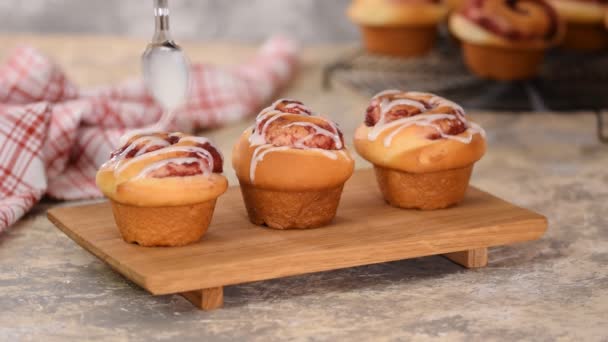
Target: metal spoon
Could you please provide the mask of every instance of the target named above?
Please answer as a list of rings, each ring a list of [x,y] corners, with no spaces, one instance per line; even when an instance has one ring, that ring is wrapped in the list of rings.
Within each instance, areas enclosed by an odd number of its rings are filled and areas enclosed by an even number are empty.
[[[148,90],[157,102],[163,106],[165,112],[156,127],[165,130],[172,120],[175,109],[185,102],[189,86],[189,63],[187,58],[179,46],[175,43],[171,37],[169,27],[169,9],[167,0],[154,0],[155,32],[151,43],[149,43],[142,57],[142,61],[144,82]]]

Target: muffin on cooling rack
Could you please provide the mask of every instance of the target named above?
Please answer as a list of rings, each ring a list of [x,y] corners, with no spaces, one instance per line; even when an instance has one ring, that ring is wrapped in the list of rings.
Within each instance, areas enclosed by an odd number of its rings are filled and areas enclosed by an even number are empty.
[[[218,149],[206,138],[186,135],[181,133],[143,133],[124,138],[126,142],[118,149],[112,153],[111,159],[102,166],[97,174],[96,181],[98,186],[111,203],[115,221],[124,240],[144,246],[176,246],[197,242],[207,230],[215,207],[216,200],[227,188],[227,179],[222,175],[223,159]]]
[[[404,208],[437,209],[448,207],[461,201],[465,194],[474,163],[482,157],[486,150],[485,133],[480,126],[466,119],[464,110],[458,105],[444,98],[428,93],[387,90],[374,96],[366,112],[365,121],[355,132],[354,144],[358,153],[373,164],[380,189],[386,201],[393,206]]]
[[[554,8],[544,0],[471,0],[459,11],[450,15],[449,26],[451,31],[462,43],[462,48],[465,61],[470,70],[481,77],[500,80],[517,80],[531,78],[537,74],[543,61],[545,50],[558,44],[563,37],[563,24]]]
[[[569,49],[584,51],[591,51],[604,49],[608,47],[608,32],[604,24],[604,19],[608,4],[608,0],[549,0],[551,4],[555,7],[559,15],[566,23],[566,28],[564,40],[562,46]]]
[[[433,47],[437,38],[437,31],[439,23],[443,20],[448,11],[448,6],[441,0],[354,0],[348,10],[348,14],[351,20],[360,26],[365,47],[370,53],[402,57],[408,57],[424,55]]]

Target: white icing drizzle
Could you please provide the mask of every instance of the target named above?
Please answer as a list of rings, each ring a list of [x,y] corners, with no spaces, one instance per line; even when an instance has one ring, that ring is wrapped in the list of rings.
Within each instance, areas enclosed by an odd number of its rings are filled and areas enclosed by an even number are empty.
[[[142,169],[138,175],[133,178],[138,179],[146,177],[151,173],[169,164],[174,164],[181,165],[185,164],[198,163],[199,167],[203,172],[203,174],[209,174],[209,170],[205,168],[200,159],[192,157],[184,157],[180,158],[172,158],[158,161],[151,164]]]
[[[203,173],[207,175],[214,169],[214,159],[212,153],[206,149],[196,145],[183,145],[179,144],[183,142],[190,142],[203,145],[207,143],[218,152],[223,162],[223,157],[218,149],[213,145],[209,139],[203,137],[187,136],[181,133],[171,133],[167,137],[174,137],[176,136],[180,138],[178,144],[172,145],[165,139],[161,137],[153,135],[147,135],[136,138],[119,154],[114,157],[101,167],[113,167],[115,176],[117,176],[123,172],[134,163],[162,155],[176,152],[195,153],[198,157],[187,157],[179,156],[171,157],[157,161],[143,168],[134,178],[138,179],[146,176],[150,173],[169,164],[184,164],[196,162]],[[137,153],[131,158],[126,159],[126,156],[135,148],[143,144]],[[152,146],[160,146],[161,148],[148,152],[145,151]],[[132,135],[125,140],[129,140],[134,136]],[[201,159],[202,157],[207,163],[203,163]]]
[[[373,96],[372,99],[375,99],[382,96],[387,95],[392,95],[401,93],[401,91],[399,90],[393,89],[389,89],[380,92]]]
[[[125,149],[118,155],[114,158],[120,159],[124,159],[126,155],[140,144],[145,143],[138,151],[135,156],[141,155],[143,153],[149,148],[153,146],[167,146],[170,144],[166,140],[156,136],[143,136],[138,138],[131,142],[127,148]]]
[[[342,142],[338,134],[329,131],[313,123],[309,122],[292,122],[284,127],[298,126],[314,128],[313,129],[315,132],[308,135],[300,139],[293,144],[297,148],[306,149],[308,148],[303,142],[314,137],[316,135],[323,135],[328,137],[334,140],[335,145],[337,149],[342,149]],[[337,127],[333,126],[332,127],[337,133]],[[333,124],[328,119],[328,123]]]
[[[196,136],[185,136],[180,139],[180,142],[187,141],[193,142],[196,143],[203,145],[208,143],[208,144],[216,150],[220,157],[220,159],[223,164],[224,156],[223,158],[223,153],[217,148],[215,146],[208,138]]]
[[[172,146],[164,148],[147,153],[141,155],[127,160],[122,163],[114,171],[116,175],[120,174],[122,172],[132,164],[152,157],[161,155],[173,152],[192,152],[202,154],[209,164],[209,169],[213,170],[214,165],[213,162],[213,158],[210,152],[198,146],[193,146],[180,145],[176,146]],[[177,159],[181,157],[165,159],[169,161],[173,159]]]
[[[424,104],[418,101],[407,99],[397,99],[387,103],[386,105],[382,105],[381,110],[382,111],[381,115],[384,115],[389,112],[395,107],[401,105],[406,105],[413,106],[419,109],[421,112],[426,110],[427,109]]]
[[[255,128],[249,139],[249,141],[252,146],[266,144],[266,131],[270,124],[271,123],[281,117],[288,115],[294,115],[290,113],[285,113],[278,111],[274,110],[272,111],[262,112],[256,119],[256,125],[253,127],[259,127],[259,123],[260,123],[265,119],[270,116],[271,116],[262,126],[259,130]]]
[[[251,147],[256,146],[252,155],[250,165],[250,181],[253,183],[255,179],[255,173],[258,163],[262,161],[265,155],[272,152],[288,150],[293,148],[318,152],[330,159],[337,160],[339,154],[347,156],[342,149],[343,144],[338,133],[338,128],[336,124],[330,120],[319,116],[332,128],[333,132],[318,125],[312,122],[292,122],[283,127],[299,126],[312,128],[313,132],[304,137],[299,139],[291,146],[276,146],[267,143],[266,134],[268,128],[272,122],[284,116],[291,115],[308,115],[313,112],[307,107],[300,103],[292,102],[285,105],[285,108],[299,108],[303,112],[300,114],[278,111],[275,106],[283,102],[292,100],[279,99],[270,106],[262,110],[256,119],[256,124],[248,129],[252,132],[248,139]],[[308,140],[313,138],[318,135],[322,135],[331,138],[336,146],[336,150],[327,150],[319,148],[309,147],[303,144]],[[264,123],[260,128],[260,125],[263,121]]]
[[[120,137],[119,142],[119,146],[123,146],[129,142],[133,137],[137,135],[141,135],[142,137],[140,138],[150,138],[154,137],[155,134],[159,134],[163,133],[153,127],[143,127],[145,128],[133,129],[126,132]]]
[[[265,114],[270,111],[276,111],[276,106],[283,102],[290,102],[285,105],[286,108],[298,108],[302,110],[302,114],[308,115],[308,113],[312,113],[312,110],[303,104],[298,101],[290,99],[281,98],[272,103],[271,105],[263,109],[260,113],[260,115]]]
[[[263,157],[267,154],[271,152],[278,151],[282,151],[286,150],[290,148],[289,146],[274,146],[270,144],[264,144],[266,145],[261,145],[255,148],[251,158],[250,171],[250,179],[253,184],[254,181],[256,168],[258,163],[263,160]]]
[[[389,129],[396,127],[393,131],[384,138],[383,143],[385,147],[389,147],[394,137],[402,130],[413,125],[433,127],[439,134],[443,138],[458,141],[462,143],[467,144],[471,142],[474,135],[479,134],[485,137],[485,131],[478,125],[472,122],[466,120],[463,108],[454,102],[430,93],[418,92],[405,92],[404,95],[414,97],[429,97],[429,100],[422,101],[398,98],[391,101],[387,99],[382,99],[380,103],[380,117],[377,122],[370,130],[368,134],[368,139],[372,141],[376,140],[382,133]],[[434,124],[435,121],[441,119],[457,119],[464,123],[467,128],[465,132],[466,136],[445,134],[438,125]],[[398,119],[390,122],[386,122],[386,114],[390,112],[393,108],[402,105],[412,106],[420,110],[421,114]],[[441,113],[425,114],[424,111],[439,107],[449,107],[453,108],[455,113]],[[386,90],[375,95],[372,99],[377,99],[385,95],[393,95],[400,94],[403,92],[396,90]],[[424,102],[428,102],[430,108],[425,106]]]

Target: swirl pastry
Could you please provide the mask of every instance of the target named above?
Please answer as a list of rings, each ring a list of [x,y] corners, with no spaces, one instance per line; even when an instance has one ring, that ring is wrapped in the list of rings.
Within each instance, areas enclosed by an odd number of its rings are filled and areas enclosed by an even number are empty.
[[[559,43],[563,36],[563,25],[553,7],[543,0],[471,0],[459,11],[451,15],[449,22],[450,29],[454,36],[461,40],[465,62],[474,73],[482,77],[501,80],[514,80],[531,78],[537,74],[544,57],[545,50]]]
[[[404,57],[418,56],[427,53],[433,46],[436,40],[438,26],[448,12],[448,6],[441,0],[354,0],[348,10],[348,14],[352,21],[360,26],[365,47],[371,53]]]
[[[335,215],[344,183],[352,175],[354,163],[344,145],[342,134],[335,123],[323,117],[316,115],[299,101],[280,99],[258,115],[254,126],[243,133],[233,150],[233,165],[240,183],[243,196],[250,220],[256,224],[278,229],[301,228],[311,228],[321,226],[331,221]]]
[[[354,144],[359,154],[374,165],[378,183],[385,200],[391,205],[403,208],[434,209],[447,207],[460,201],[464,196],[474,164],[486,152],[485,131],[478,125],[466,119],[464,110],[458,105],[444,98],[428,93],[386,90],[373,97],[366,113],[365,122],[356,130]]]
[[[113,152],[110,160],[101,166],[96,178],[97,185],[110,200],[117,225],[125,241],[137,243],[144,246],[174,246],[188,244],[199,240],[207,230],[214,210],[216,200],[227,188],[227,179],[222,175],[223,159],[218,149],[206,138],[187,135],[180,133],[143,133],[124,137],[125,142],[120,148]]]
[[[566,23],[566,31],[562,46],[569,49],[584,51],[592,51],[604,49],[608,46],[608,32],[603,24],[605,12],[608,8],[608,0],[549,0],[551,4],[555,7],[560,16]]]

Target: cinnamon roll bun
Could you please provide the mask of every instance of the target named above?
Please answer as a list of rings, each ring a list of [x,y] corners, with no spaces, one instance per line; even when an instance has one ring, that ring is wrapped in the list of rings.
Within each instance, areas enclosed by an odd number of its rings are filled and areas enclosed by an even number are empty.
[[[355,132],[354,145],[359,154],[374,165],[378,183],[385,200],[391,205],[403,208],[432,209],[444,208],[455,204],[462,200],[466,191],[474,163],[482,157],[486,150],[485,133],[480,126],[466,119],[464,110],[458,105],[444,98],[429,93],[386,90],[373,97],[366,113],[365,121]]]
[[[249,217],[252,223],[278,229],[303,228],[311,228],[324,225],[331,221],[335,215],[344,184],[353,172],[354,162],[344,144],[342,133],[334,122],[315,114],[300,101],[281,99],[259,113],[253,126],[244,132],[234,147],[232,162],[241,186],[242,193]]]
[[[218,149],[206,138],[176,133],[142,133],[123,137],[123,145],[112,153],[110,160],[101,166],[96,178],[97,185],[110,200],[117,225],[124,240],[144,246],[174,246],[183,245],[198,241],[206,232],[212,216],[217,198],[226,191],[228,183],[225,177],[221,175],[224,160]]]
[[[469,68],[476,74],[482,77],[501,80],[513,80],[530,78],[536,75],[543,60],[545,50],[559,43],[563,37],[563,24],[554,8],[544,0],[470,0],[462,9],[450,16],[449,25],[451,32],[462,42],[464,59]]]
[[[551,4],[555,7],[560,16],[566,23],[566,30],[562,46],[568,49],[583,51],[592,51],[604,49],[608,47],[608,32],[603,24],[605,13],[608,8],[608,0],[549,0]]]
[[[448,11],[448,7],[443,0],[354,0],[348,10],[348,14],[351,20],[360,26],[365,47],[370,53],[403,57],[420,56],[432,49],[437,37],[437,29],[439,24],[445,17]]]

